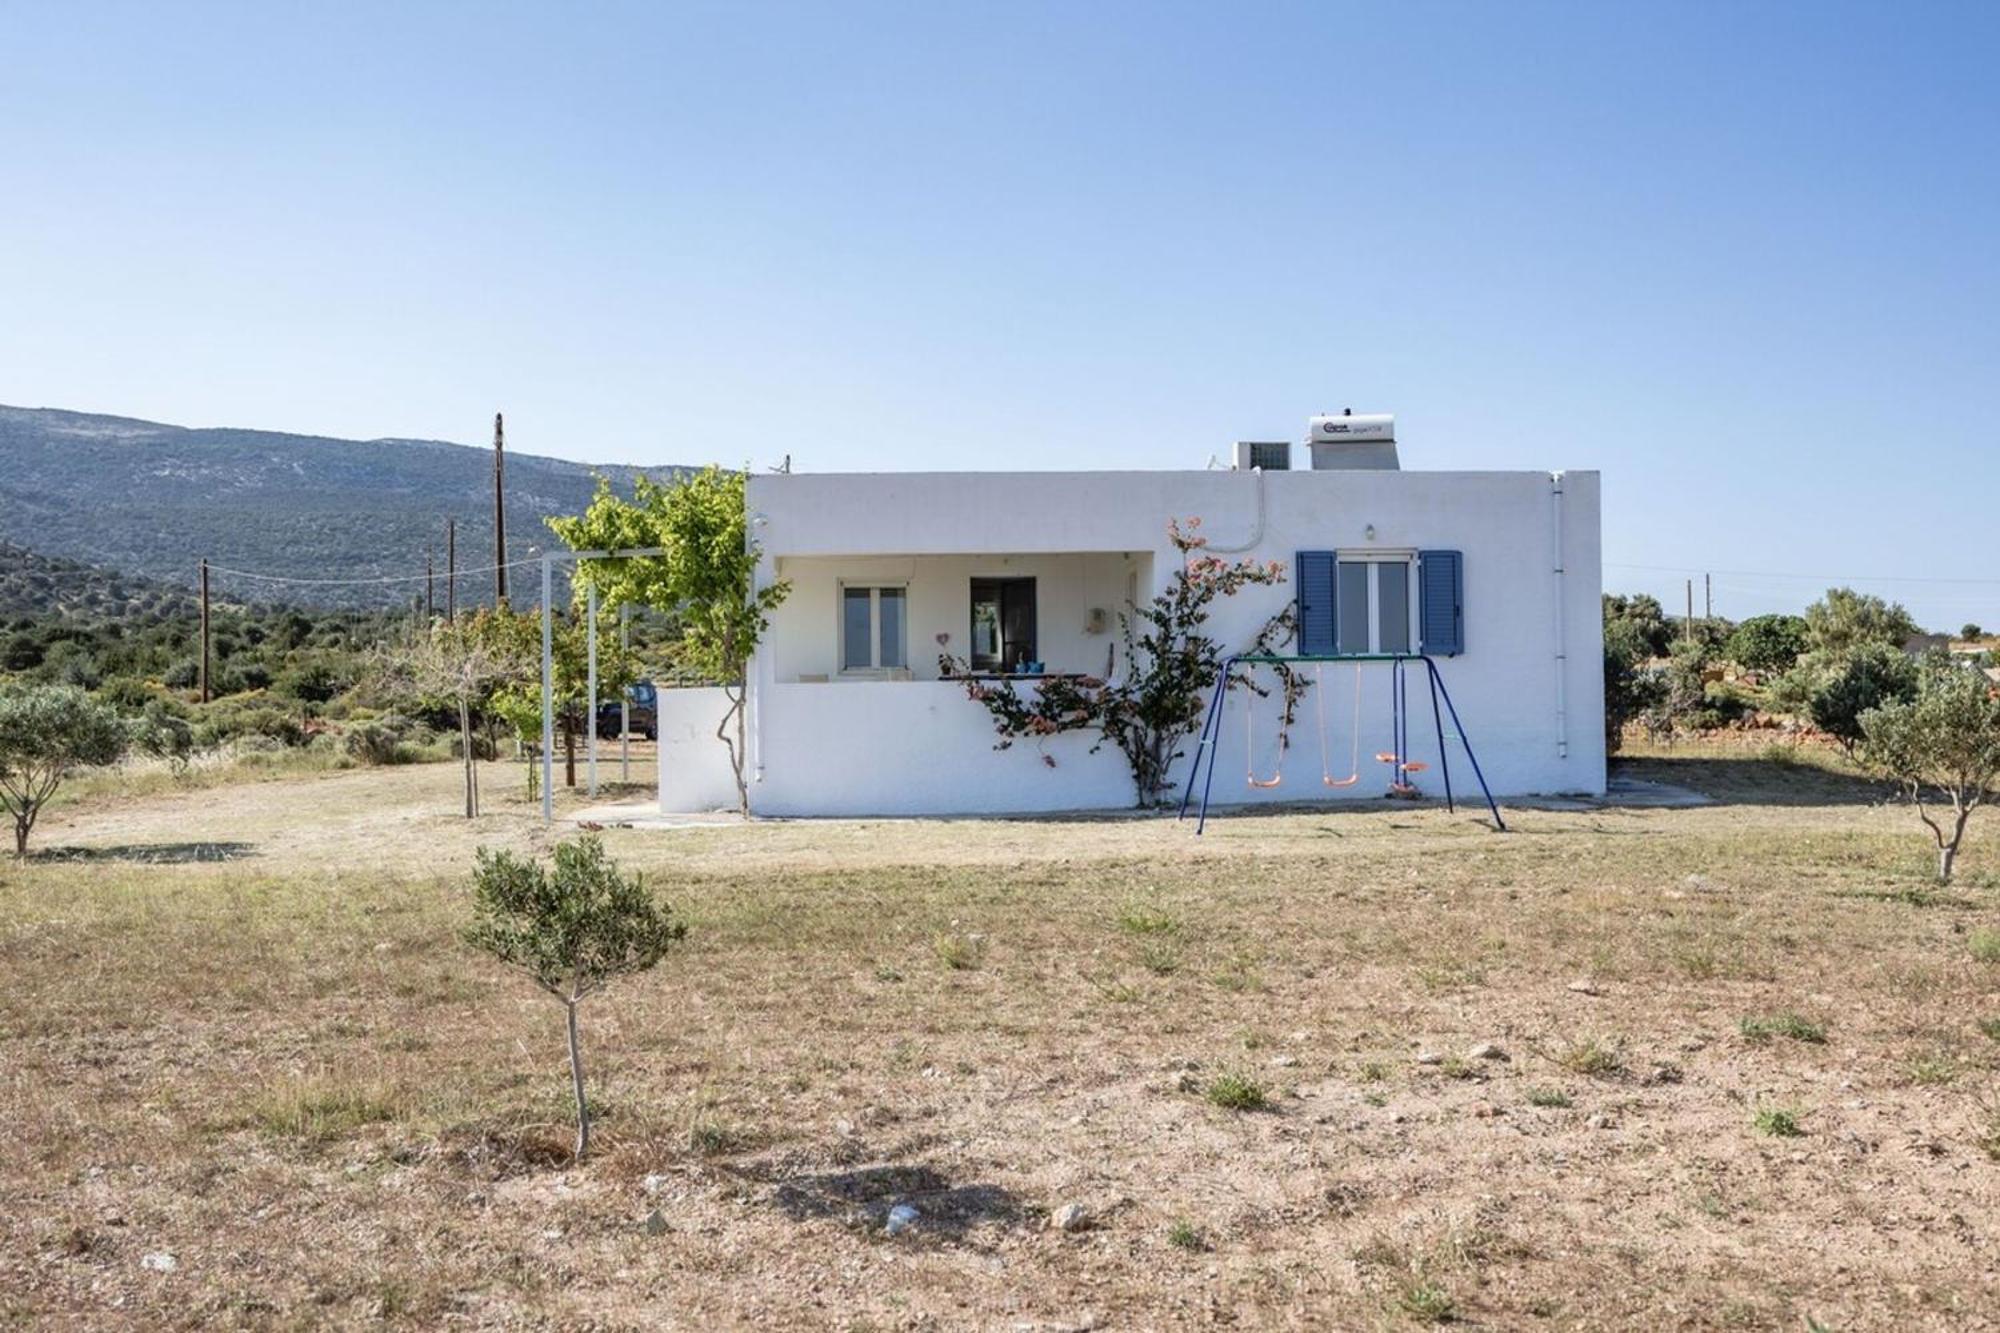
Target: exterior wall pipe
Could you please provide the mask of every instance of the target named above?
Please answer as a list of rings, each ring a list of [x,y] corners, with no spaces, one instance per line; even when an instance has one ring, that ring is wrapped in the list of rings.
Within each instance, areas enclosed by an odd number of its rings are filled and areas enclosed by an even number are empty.
[[[1555,726],[1558,758],[1566,761],[1568,757],[1567,690],[1565,543],[1563,471],[1550,473],[1553,520],[1554,551],[1553,568],[1554,591],[1555,685]]]

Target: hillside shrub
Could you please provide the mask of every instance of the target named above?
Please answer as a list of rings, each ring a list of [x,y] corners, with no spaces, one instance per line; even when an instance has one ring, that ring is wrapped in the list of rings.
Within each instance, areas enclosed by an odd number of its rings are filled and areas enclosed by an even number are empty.
[[[96,690],[97,697],[103,702],[125,712],[138,712],[159,697],[144,681],[128,676],[114,676],[105,680]]]
[[[202,748],[215,748],[243,741],[262,741],[282,747],[298,747],[306,744],[309,736],[296,713],[259,694],[220,699],[202,708],[195,723],[195,737]]]
[[[1901,604],[1886,602],[1883,598],[1845,588],[1833,588],[1806,610],[1805,617],[1809,650],[1831,658],[1872,644],[1900,649],[1921,630]]]
[[[1711,730],[1730,724],[1749,710],[1746,703],[1717,678],[1721,668],[1710,644],[1699,637],[1675,641],[1663,666],[1642,669],[1641,677],[1648,702],[1643,716],[1649,731],[1662,736],[1677,731]]]
[[[163,700],[151,698],[129,725],[133,747],[143,754],[165,763],[175,777],[185,773],[200,748],[194,729],[189,721]]]
[[[409,720],[393,716],[351,723],[341,734],[340,743],[342,753],[356,762],[370,766],[384,766],[419,762],[425,757],[420,747],[429,737],[425,731]]]
[[[1806,649],[1808,640],[1806,620],[1798,616],[1774,614],[1754,617],[1739,623],[1725,646],[1725,655],[1742,669],[1760,673],[1781,672],[1790,669]]]
[[[1626,619],[1607,619],[1604,629],[1603,656],[1606,743],[1608,752],[1614,753],[1620,748],[1624,726],[1632,721],[1655,712],[1665,700],[1667,689],[1665,674],[1648,664],[1653,654],[1645,628]]]
[[[1878,642],[1866,642],[1837,656],[1828,665],[1816,666],[1817,674],[1807,699],[1807,714],[1814,725],[1835,738],[1850,754],[1863,736],[1862,717],[1872,709],[1913,699],[1918,691],[1918,664],[1900,649]]]
[[[1647,594],[1607,594],[1602,595],[1602,607],[1607,643],[1616,635],[1622,648],[1629,648],[1635,657],[1641,660],[1664,656],[1675,636],[1659,601]]]

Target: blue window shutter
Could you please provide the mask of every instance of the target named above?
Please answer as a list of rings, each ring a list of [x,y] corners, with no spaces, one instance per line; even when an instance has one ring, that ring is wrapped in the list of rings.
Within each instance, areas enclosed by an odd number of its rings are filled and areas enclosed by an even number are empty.
[[[1419,552],[1419,597],[1420,652],[1429,655],[1455,656],[1464,653],[1463,574],[1462,552],[1451,550],[1427,550]]]
[[[1335,553],[1328,551],[1301,551],[1296,554],[1298,641],[1298,653],[1305,655],[1333,655],[1336,651],[1336,606]]]

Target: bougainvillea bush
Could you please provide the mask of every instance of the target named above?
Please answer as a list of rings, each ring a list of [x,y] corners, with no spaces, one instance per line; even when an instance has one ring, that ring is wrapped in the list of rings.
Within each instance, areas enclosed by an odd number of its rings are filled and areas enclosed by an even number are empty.
[[[1025,694],[1010,680],[967,680],[967,696],[989,709],[1003,750],[1022,738],[1041,740],[1060,733],[1094,729],[1100,734],[1093,753],[1110,743],[1126,757],[1134,782],[1136,802],[1141,808],[1160,804],[1168,790],[1171,765],[1184,753],[1180,746],[1200,727],[1208,698],[1222,668],[1222,651],[1205,630],[1212,604],[1249,586],[1281,584],[1286,574],[1281,561],[1229,560],[1209,552],[1197,517],[1168,523],[1169,540],[1182,561],[1165,590],[1121,617],[1126,668],[1117,680],[1054,676],[1041,679]],[[963,674],[965,664],[947,655],[939,660],[946,675]],[[1288,706],[1296,701],[1296,686],[1287,674],[1285,687]]]

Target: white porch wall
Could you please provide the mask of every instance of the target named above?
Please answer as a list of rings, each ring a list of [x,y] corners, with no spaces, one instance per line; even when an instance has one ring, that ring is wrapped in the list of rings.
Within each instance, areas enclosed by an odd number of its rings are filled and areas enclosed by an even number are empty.
[[[975,577],[1034,577],[1037,583],[1037,652],[1049,671],[1103,674],[1111,645],[1120,641],[1117,618],[1126,601],[1129,575],[1150,581],[1151,552],[1032,555],[829,557],[782,557],[776,563],[777,576],[791,580],[792,592],[774,619],[767,641],[776,683],[795,682],[801,674],[839,675],[840,585],[876,582],[907,585],[907,662],[917,680],[937,680],[938,632],[950,633],[949,652],[964,659],[970,648],[970,581]],[[1105,610],[1105,631],[1092,635],[1086,627],[1092,607]]]
[[[678,813],[699,812],[736,808],[738,798],[726,748],[715,733],[728,707],[723,690],[710,688],[660,688],[657,692],[658,722],[658,764],[661,810]]]
[[[1466,652],[1438,663],[1495,793],[1603,792],[1599,474],[1574,471],[1563,476],[1562,606],[1557,605],[1556,501],[1548,472],[1215,472],[761,475],[749,479],[749,503],[766,556],[761,579],[811,557],[853,559],[895,552],[974,556],[993,551],[1073,557],[1078,550],[1153,552],[1147,597],[1163,585],[1177,558],[1164,539],[1169,517],[1200,516],[1212,542],[1249,548],[1229,555],[1292,563],[1298,549],[1454,549],[1464,552]],[[899,683],[790,686],[779,684],[785,642],[800,633],[832,638],[833,606],[807,599],[778,608],[771,644],[753,668],[757,729],[752,808],[770,813],[919,813],[1079,808],[1130,803],[1129,781],[1115,752],[1047,769],[1027,745],[996,755],[986,712],[952,686]],[[1283,786],[1253,790],[1244,781],[1246,697],[1230,697],[1215,785],[1217,803],[1379,796],[1387,776],[1372,754],[1389,746],[1387,670],[1371,666],[1364,677],[1362,782],[1337,791],[1321,786],[1312,701],[1305,704]],[[1214,602],[1209,631],[1226,650],[1239,650],[1296,592],[1290,581]],[[1334,777],[1347,775],[1353,668],[1328,666],[1326,704]],[[1432,765],[1417,781],[1426,791],[1440,791],[1427,688],[1419,666],[1410,679],[1412,757]],[[1272,701],[1256,701],[1260,773],[1274,763]],[[931,621],[911,616],[912,665],[929,666]],[[1453,780],[1460,795],[1475,790],[1462,752],[1453,747]],[[1055,743],[1087,750],[1087,739],[1071,735]],[[1558,725],[1558,674],[1567,711]]]
[[[1090,755],[1093,737],[1077,733],[1052,738],[1042,747],[1023,739],[1004,752],[991,748],[998,739],[986,709],[967,699],[963,685],[947,682],[849,681],[768,686],[761,701],[766,737],[783,737],[784,764],[767,762],[763,781],[752,789],[753,811],[770,816],[999,814],[1130,807],[1133,788],[1123,757],[1112,750]]]

